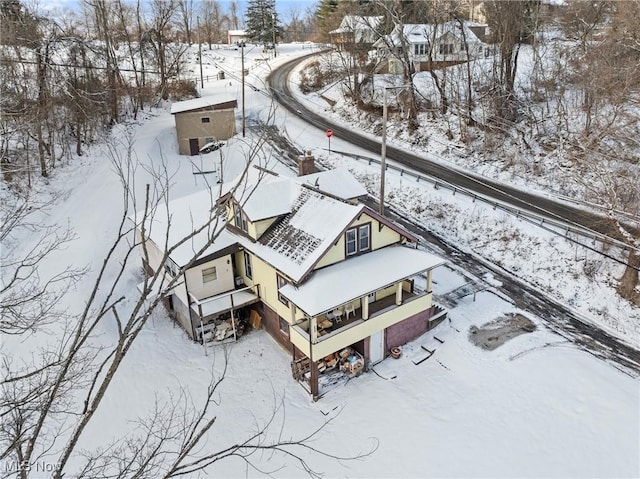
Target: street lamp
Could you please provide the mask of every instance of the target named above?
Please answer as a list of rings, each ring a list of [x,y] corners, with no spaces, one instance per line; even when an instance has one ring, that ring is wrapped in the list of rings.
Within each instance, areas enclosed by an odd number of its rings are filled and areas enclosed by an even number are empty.
[[[383,96],[383,118],[381,146],[381,163],[380,186],[379,214],[384,215],[384,199],[385,183],[386,161],[386,143],[387,121],[388,112],[387,97],[387,91],[401,89],[413,86],[411,85],[402,85],[400,86],[384,87]]]

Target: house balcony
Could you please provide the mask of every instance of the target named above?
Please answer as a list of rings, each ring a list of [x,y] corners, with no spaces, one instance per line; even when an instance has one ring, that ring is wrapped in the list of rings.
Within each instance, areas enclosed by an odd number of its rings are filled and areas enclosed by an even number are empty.
[[[400,304],[398,304],[399,295],[392,294],[376,301],[367,303],[366,310],[362,307],[367,297],[352,303],[354,307],[352,312],[343,311],[340,318],[330,313],[306,320],[292,326],[290,330],[290,341],[306,356],[315,360],[319,359],[353,344],[377,332],[413,316],[430,309],[432,305],[432,292],[415,292],[403,290]],[[309,334],[309,324],[313,326],[315,321],[318,334]]]

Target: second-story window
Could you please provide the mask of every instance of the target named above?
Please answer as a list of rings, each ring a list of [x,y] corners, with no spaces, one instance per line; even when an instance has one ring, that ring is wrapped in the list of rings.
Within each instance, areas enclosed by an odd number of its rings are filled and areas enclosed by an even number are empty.
[[[370,224],[366,224],[358,227],[359,245],[359,251],[366,251],[370,249]]]
[[[164,264],[164,269],[167,274],[172,277],[176,277],[180,269],[175,262],[169,258],[167,258]]]
[[[246,232],[248,231],[248,224],[246,216],[242,210],[239,205],[234,203],[233,205],[234,221],[234,225],[242,230]]]
[[[276,274],[277,279],[278,299],[280,302],[287,306],[289,305],[289,303],[287,299],[279,292],[279,289],[289,283],[281,276],[278,274]]]
[[[347,230],[345,234],[345,239],[346,255],[349,256],[368,251],[371,249],[371,225],[369,223]]]
[[[451,43],[441,43],[439,47],[439,51],[441,55],[446,55],[453,54],[454,52],[454,45]]]
[[[347,256],[352,255],[357,253],[357,228],[353,228],[346,231],[346,252]]]

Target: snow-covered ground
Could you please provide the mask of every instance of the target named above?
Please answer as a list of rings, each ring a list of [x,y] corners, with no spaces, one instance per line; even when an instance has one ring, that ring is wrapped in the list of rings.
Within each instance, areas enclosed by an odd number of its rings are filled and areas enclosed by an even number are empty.
[[[274,403],[282,402],[283,430],[277,426],[270,432],[287,437],[301,436],[332,419],[312,445],[337,456],[351,456],[377,448],[371,455],[353,463],[302,454],[328,477],[640,477],[640,390],[638,380],[580,350],[545,328],[544,322],[488,290],[465,298],[449,312],[449,321],[402,348],[403,355],[398,361],[390,358],[375,367],[377,374],[365,374],[335,388],[316,403],[291,378],[288,355],[263,331],[253,331],[231,347],[228,373],[221,390],[216,423],[206,447],[222,447],[249,436],[255,425],[269,418]],[[391,199],[443,236],[496,262],[568,301],[591,318],[638,346],[639,311],[619,302],[607,285],[622,271],[604,263],[593,279],[583,279],[582,259],[593,259],[563,241],[464,199],[389,174]],[[221,367],[222,349],[205,351],[171,322],[164,310],[158,310],[137,340],[96,417],[83,437],[82,447],[94,447],[122,439],[136,429],[133,421],[151,412],[156,402],[184,388],[197,399],[209,385],[209,370]],[[89,155],[55,170],[47,188],[68,193],[40,220],[54,224],[70,223],[79,237],[43,267],[52,271],[64,264],[89,267],[95,273],[121,215],[120,184],[108,160],[106,148],[94,147]],[[194,168],[208,169],[178,154],[172,119],[166,107],[125,128],[135,138],[134,148],[140,163],[136,179],[138,192],[149,179],[148,166],[158,163],[161,151],[172,176],[171,197],[179,197],[205,187],[205,175],[193,175]],[[349,167],[375,191],[376,170],[326,153],[324,133],[278,111],[275,121],[301,149],[309,149],[328,163]],[[508,313],[522,313],[538,325],[535,331],[515,338],[493,351],[482,350],[469,341],[469,327],[480,326]],[[246,107],[250,126],[270,108],[263,82],[269,65],[260,51],[247,51],[250,73]],[[221,150],[202,157],[215,166],[222,155],[227,179],[240,171],[251,132],[245,141],[238,135]],[[277,477],[301,477],[305,474],[289,459],[273,455],[254,456],[255,463]],[[215,78],[219,66],[239,73],[239,52],[234,50],[205,51],[205,74]],[[434,272],[434,294],[443,294],[465,282],[462,273],[446,265]],[[213,465],[208,472],[219,477],[262,476],[234,458]],[[203,95],[225,91],[240,96],[240,83],[228,78],[206,82]],[[140,267],[127,270],[127,303],[134,304],[131,292],[142,278]],[[86,294],[87,282],[81,282],[67,299],[69,308],[77,310]],[[278,62],[310,51],[298,45],[281,45]],[[5,350],[27,353],[34,344],[4,339]],[[421,345],[437,348],[434,356],[417,366],[411,361],[421,353]],[[116,332],[105,322],[95,342],[111,342]],[[267,153],[265,161],[282,174],[291,174]],[[618,321],[608,322],[593,312],[604,308]],[[356,150],[335,138],[331,147]],[[123,138],[121,129],[113,137]]]
[[[418,184],[414,177],[401,175],[390,169],[387,173],[386,201],[424,225],[430,230],[468,252],[476,254],[496,264],[582,313],[586,321],[593,322],[624,339],[635,347],[640,347],[640,309],[618,296],[615,287],[624,270],[624,265],[585,248],[533,224],[448,189],[435,189],[432,184]],[[344,99],[340,86],[336,84],[318,94],[303,95],[298,89],[298,97],[310,109],[320,112],[336,121],[352,127],[372,126],[368,113],[360,113]],[[474,168],[476,164],[471,157],[454,154],[460,146],[447,140],[443,126],[434,122],[421,126],[421,136],[430,138],[423,151],[431,158],[453,167]],[[346,166],[356,175],[374,197],[379,195],[379,166],[322,151],[327,145],[316,146],[317,154],[327,166]],[[390,122],[390,143],[414,153],[420,150],[410,143],[414,140],[398,122]],[[556,176],[541,178],[531,175],[515,181],[524,189],[531,189],[530,184],[544,184],[543,189],[538,191],[540,195],[553,194],[560,183],[554,183]],[[334,136],[331,149],[371,157],[369,153],[344,143]],[[494,179],[513,182],[514,178],[494,165],[488,169]],[[294,122],[287,122],[285,126],[289,135],[295,138]],[[579,241],[597,250],[600,246],[585,239]],[[337,103],[330,107],[324,98],[331,98]],[[292,84],[299,85],[300,77],[296,75]],[[417,84],[425,84],[424,76]]]

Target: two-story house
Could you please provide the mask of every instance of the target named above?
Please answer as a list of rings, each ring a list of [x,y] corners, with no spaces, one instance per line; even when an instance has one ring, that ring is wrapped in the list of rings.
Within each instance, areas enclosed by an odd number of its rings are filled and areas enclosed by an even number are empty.
[[[384,359],[392,348],[399,346],[429,330],[442,315],[432,302],[432,270],[445,262],[441,258],[416,248],[417,238],[357,200],[367,192],[346,170],[334,170],[291,178],[276,175],[261,169],[251,169],[250,174],[225,189],[218,203],[226,212],[225,223],[206,229],[170,254],[171,267],[183,268],[189,256],[201,250],[196,261],[183,272],[184,278],[171,292],[169,306],[189,335],[197,341],[235,337],[237,318],[259,315],[261,324],[291,355],[293,363],[304,364],[301,382],[316,399],[321,393],[321,376],[336,368],[340,355],[357,355],[366,364],[374,364]],[[187,228],[212,214],[209,192],[205,191],[172,201],[160,217],[183,218],[170,226],[176,233],[162,234],[167,224],[157,219],[144,244],[158,254]],[[201,249],[210,233],[222,229],[214,244]],[[149,272],[164,267],[157,259],[144,266]]]
[[[382,16],[368,16],[346,15],[342,20],[338,28],[329,32],[331,42],[339,50],[344,50],[348,51],[357,50],[368,50],[371,46],[381,35],[381,29],[383,18]]]
[[[441,68],[487,56],[493,51],[492,47],[484,43],[480,39],[482,27],[465,22],[451,21],[439,24],[408,24],[396,25],[392,33],[377,40],[373,45],[378,57],[388,59],[388,73],[401,73],[402,69],[399,60],[402,56],[401,51],[407,50],[410,58],[416,71],[426,71]]]

